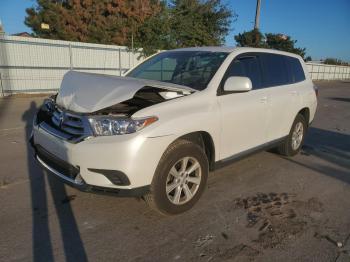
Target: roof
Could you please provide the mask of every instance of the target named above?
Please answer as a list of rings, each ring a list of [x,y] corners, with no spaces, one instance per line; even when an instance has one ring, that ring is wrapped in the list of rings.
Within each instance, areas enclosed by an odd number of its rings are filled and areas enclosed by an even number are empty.
[[[28,37],[32,37],[32,35],[27,32],[19,32],[21,33],[12,34],[12,36],[17,36]]]
[[[197,47],[181,48],[167,51],[196,51],[217,52],[225,52],[230,53],[234,51],[245,52],[262,52],[280,54],[289,56],[298,57],[299,59],[299,56],[295,54],[278,50],[272,49],[261,48],[245,47],[238,47],[218,46],[205,46],[203,47]]]
[[[168,51],[200,51],[217,52],[225,52],[229,53],[235,50],[236,48],[236,47],[218,46],[205,46],[201,47],[194,47],[182,48],[171,50]]]

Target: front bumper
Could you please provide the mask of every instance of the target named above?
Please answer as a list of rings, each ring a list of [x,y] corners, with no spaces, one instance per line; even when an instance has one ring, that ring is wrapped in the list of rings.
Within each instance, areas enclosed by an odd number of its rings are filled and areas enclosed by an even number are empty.
[[[82,191],[98,193],[111,193],[121,196],[139,196],[143,195],[148,191],[158,164],[163,153],[174,138],[171,136],[148,138],[139,134],[105,137],[94,137],[75,144],[56,137],[42,129],[39,125],[34,125],[32,144],[35,150],[35,157],[41,165],[66,183]],[[120,185],[116,184],[112,178],[118,172],[118,179],[125,182]]]
[[[79,169],[59,159],[48,152],[39,145],[35,145],[32,137],[30,141],[34,149],[35,153],[35,158],[41,166],[54,175],[60,180],[66,184],[79,190],[85,192],[101,194],[105,194],[123,197],[140,197],[144,195],[148,192],[150,187],[146,186],[130,189],[123,189],[103,187],[88,184],[83,181],[80,176]]]

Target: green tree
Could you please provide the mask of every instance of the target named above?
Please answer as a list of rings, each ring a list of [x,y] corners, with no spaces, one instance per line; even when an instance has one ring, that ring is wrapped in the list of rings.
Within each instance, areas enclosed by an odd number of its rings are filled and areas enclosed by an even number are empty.
[[[209,0],[205,1],[197,0],[174,0],[169,3],[170,15],[170,24],[171,30],[169,38],[173,47],[182,47],[210,45],[222,45],[225,37],[229,31],[231,21],[234,17],[228,7],[222,4],[220,0]]]
[[[230,10],[218,0],[173,0],[168,3],[164,0],[37,0],[36,6],[26,10],[27,16],[24,23],[33,30],[34,36],[53,39],[123,45],[131,46],[133,42],[135,48],[143,48],[144,54],[149,55],[161,49],[180,47],[211,45],[219,45],[223,43],[231,22],[232,14]],[[40,28],[42,23],[49,24],[50,30]]]
[[[238,35],[234,36],[235,41],[237,42],[237,46],[244,47],[266,47],[264,35],[257,29],[254,29],[254,30],[246,32],[240,33]]]
[[[159,12],[145,20],[144,23],[137,28],[135,26],[133,29],[133,38],[134,48],[141,49],[143,50],[143,54],[147,56],[153,54],[159,50],[163,50],[170,49],[171,47],[170,35],[169,10],[165,4],[163,3]],[[131,49],[131,34],[127,44]]]
[[[4,33],[4,30],[1,19],[0,21],[0,33]]]
[[[349,63],[345,62],[340,59],[334,58],[327,58],[324,60],[324,64],[335,65],[349,65]]]
[[[308,62],[312,61],[312,57],[311,56],[307,56],[304,60],[306,61],[304,62]]]
[[[161,10],[158,14],[151,17],[145,21],[143,25],[138,28],[135,42],[135,46],[143,49],[144,54],[148,55],[160,50],[196,46],[220,45],[224,43],[224,39],[229,31],[230,24],[235,17],[229,9],[218,0],[200,1],[202,0],[173,0],[167,5],[163,5]]]
[[[237,43],[237,45],[242,47],[245,46],[251,47],[268,48],[289,52],[297,54],[304,58],[306,53],[306,49],[304,48],[294,47],[298,40],[293,40],[290,36],[282,34],[265,33],[267,34],[263,35],[259,30],[255,29],[251,31],[245,32],[239,34],[234,37]]]
[[[132,29],[140,27],[147,19],[156,15],[162,10],[163,1],[154,0],[38,0],[35,6],[26,10],[27,16],[24,23],[33,30],[35,36],[46,38],[76,41],[123,45],[128,44]],[[42,23],[49,24],[50,30],[40,28]]]
[[[300,55],[304,59],[306,48],[298,48],[294,46],[297,42],[297,40],[294,40],[289,36],[281,34],[277,34],[267,33],[266,35],[265,33],[266,40],[266,44],[268,48],[294,53]]]

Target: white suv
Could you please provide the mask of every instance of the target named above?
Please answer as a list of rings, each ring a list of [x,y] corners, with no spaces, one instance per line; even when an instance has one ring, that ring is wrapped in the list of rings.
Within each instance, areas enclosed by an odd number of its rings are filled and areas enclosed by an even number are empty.
[[[293,54],[271,50],[248,48],[203,47],[172,50],[156,54],[128,72],[125,77],[120,77],[70,71],[64,77],[58,94],[45,101],[34,122],[32,142],[36,153],[36,159],[47,169],[67,183],[81,190],[98,193],[108,193],[123,196],[142,196],[152,207],[165,214],[181,213],[191,208],[199,199],[205,188],[209,171],[230,161],[264,148],[276,147],[280,153],[289,156],[297,154],[301,147],[307,129],[314,116],[317,105],[316,91],[301,57]]]

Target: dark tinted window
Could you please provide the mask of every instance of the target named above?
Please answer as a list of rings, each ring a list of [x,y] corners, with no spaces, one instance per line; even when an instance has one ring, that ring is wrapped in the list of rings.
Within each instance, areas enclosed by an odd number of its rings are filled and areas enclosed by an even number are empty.
[[[258,58],[255,56],[247,56],[245,57],[241,57],[234,60],[229,67],[224,80],[225,80],[229,77],[234,76],[242,76],[250,78],[250,79],[252,83],[253,89],[259,89],[261,86],[261,75],[259,63]]]
[[[261,60],[263,75],[263,87],[269,87],[288,84],[290,83],[289,75],[287,70],[287,66],[286,62],[284,58],[285,56],[273,54],[269,54],[265,53],[266,54],[261,54]]]
[[[290,57],[285,56],[287,66],[290,77],[290,82],[293,83],[300,82],[304,80],[305,80],[305,75],[301,64],[298,58]]]

